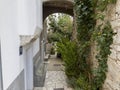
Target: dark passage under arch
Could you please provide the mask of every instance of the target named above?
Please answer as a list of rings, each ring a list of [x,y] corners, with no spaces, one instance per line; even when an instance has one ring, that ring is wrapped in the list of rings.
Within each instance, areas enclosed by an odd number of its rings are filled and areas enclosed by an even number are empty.
[[[45,18],[51,14],[56,13],[63,13],[68,14],[72,16],[73,16],[73,2],[72,2],[66,0],[62,1],[64,0],[48,0],[50,1],[43,2],[43,20],[44,22]]]

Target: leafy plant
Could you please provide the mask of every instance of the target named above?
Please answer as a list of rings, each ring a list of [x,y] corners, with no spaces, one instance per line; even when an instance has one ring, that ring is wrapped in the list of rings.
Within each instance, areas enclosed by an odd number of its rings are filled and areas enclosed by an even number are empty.
[[[48,19],[49,21],[49,30],[51,31],[48,35],[48,40],[51,42],[56,42],[54,41],[60,42],[58,41],[62,38],[67,38],[71,39],[72,33],[72,19],[69,15],[65,14],[58,14],[58,16],[55,15],[57,14],[53,15],[55,14],[51,15],[50,15]]]
[[[53,54],[51,55],[55,54],[55,50],[54,47],[52,47],[50,53],[51,54]]]
[[[81,76],[77,79],[76,83],[79,88],[79,90],[90,90],[91,89],[89,83],[84,76],[80,75]]]
[[[68,39],[65,38],[60,41],[62,42],[58,42],[57,45],[57,51],[61,53],[63,61],[65,62],[65,71],[66,75],[70,78],[71,77],[75,77],[79,74],[77,74],[78,68],[76,65],[77,65],[77,60],[78,56],[77,51],[77,44],[76,43],[71,41]]]
[[[94,78],[94,83],[96,88],[102,87],[102,83],[103,85],[105,78],[106,80],[106,73],[108,70],[107,71],[108,66],[107,63],[108,57],[111,53],[110,49],[112,48],[110,47],[113,42],[113,37],[115,34],[113,31],[109,22],[106,22],[106,25],[105,23],[102,29],[101,27],[102,30],[97,32],[98,36],[97,34],[95,42],[96,41],[97,42],[98,52],[96,56],[96,60],[97,59],[99,64],[96,70],[95,69]]]
[[[78,55],[78,63],[80,64],[78,70],[79,68],[80,75],[82,74],[83,77],[79,78],[77,83],[80,88],[85,85],[86,80],[88,81],[88,85],[90,85],[90,87],[88,90],[97,90],[101,89],[104,82],[106,78],[106,74],[108,66],[107,67],[108,54],[109,56],[111,52],[110,50],[110,46],[113,42],[113,36],[116,34],[114,34],[111,26],[109,22],[105,20],[105,16],[103,13],[107,8],[108,4],[114,3],[117,1],[115,0],[74,0],[75,4],[74,3],[74,8],[76,19],[77,34],[78,42],[77,42],[79,46]],[[91,59],[87,57],[89,57],[91,44],[93,41],[97,43],[97,52],[96,58],[98,61],[98,66],[95,70],[93,74],[92,72],[91,63],[89,63],[93,60],[89,60]],[[99,20],[103,23],[97,26],[96,25],[97,20]],[[87,89],[84,88],[83,90],[87,90]]]
[[[47,38],[49,43],[54,42],[59,42],[62,37],[62,35],[58,33],[48,33]]]

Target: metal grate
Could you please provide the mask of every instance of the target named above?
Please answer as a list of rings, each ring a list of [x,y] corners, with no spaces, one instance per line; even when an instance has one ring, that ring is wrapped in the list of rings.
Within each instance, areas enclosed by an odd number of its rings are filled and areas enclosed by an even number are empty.
[[[54,66],[61,66],[61,64],[54,64]]]

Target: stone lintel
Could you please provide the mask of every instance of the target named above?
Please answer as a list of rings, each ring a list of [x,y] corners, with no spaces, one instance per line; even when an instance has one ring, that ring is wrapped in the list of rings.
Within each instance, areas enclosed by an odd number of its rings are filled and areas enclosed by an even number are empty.
[[[38,38],[39,38],[40,34],[42,30],[38,27],[36,27],[36,29],[33,35],[20,35],[20,45],[23,46],[27,45],[33,42]]]

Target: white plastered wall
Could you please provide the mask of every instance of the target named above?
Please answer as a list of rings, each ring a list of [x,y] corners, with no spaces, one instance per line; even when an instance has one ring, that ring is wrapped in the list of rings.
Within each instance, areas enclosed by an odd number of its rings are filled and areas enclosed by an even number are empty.
[[[33,35],[35,31],[36,27],[40,27],[38,28],[42,29],[42,0],[18,0],[18,29],[19,35]]]
[[[19,36],[17,31],[18,27],[17,28],[18,24],[18,15],[17,11],[18,13],[17,2],[19,0],[0,0],[0,25],[1,41],[1,53],[2,65],[3,81],[3,90],[6,90],[10,85],[16,78],[20,73],[23,69],[23,65],[21,65],[23,61],[19,59],[19,45],[20,41],[19,40]]]

